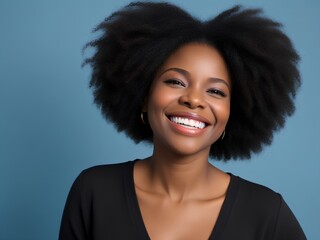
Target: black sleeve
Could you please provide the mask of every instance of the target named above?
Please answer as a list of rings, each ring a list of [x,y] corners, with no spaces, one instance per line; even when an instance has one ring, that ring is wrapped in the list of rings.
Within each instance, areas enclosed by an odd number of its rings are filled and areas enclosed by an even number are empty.
[[[274,235],[274,240],[306,240],[306,237],[302,229],[294,215],[282,197],[281,198],[281,203],[279,211],[275,230]]]
[[[90,223],[89,219],[90,213],[90,202],[89,198],[85,192],[85,187],[83,183],[83,171],[77,178],[73,184],[69,193],[64,210],[61,223],[59,236],[59,240],[84,240],[89,239],[89,235]]]

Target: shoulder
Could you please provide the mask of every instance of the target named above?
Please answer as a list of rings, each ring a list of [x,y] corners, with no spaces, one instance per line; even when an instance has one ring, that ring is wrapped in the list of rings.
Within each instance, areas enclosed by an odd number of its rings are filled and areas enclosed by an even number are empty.
[[[102,234],[109,236],[113,234],[118,235],[123,233],[114,233],[123,224],[127,226],[130,225],[128,214],[125,210],[128,193],[128,185],[132,184],[130,173],[134,162],[131,161],[123,163],[96,166],[83,170],[74,182],[69,193],[65,207],[61,225],[60,236],[64,239],[75,239],[76,235],[78,239],[93,239],[93,236],[98,236]],[[112,226],[111,229],[105,226]],[[119,239],[126,239],[124,238],[116,238]]]
[[[267,187],[260,184],[254,183],[231,174],[231,181],[228,190],[224,206],[225,206],[223,213],[227,213],[223,216],[227,219],[224,232],[224,239],[262,239],[285,240],[299,239],[304,240],[306,239],[300,225],[280,194]]]
[[[265,186],[246,180],[236,176],[232,176],[234,184],[234,213],[239,216],[242,216],[250,225],[263,226],[276,222],[282,205],[283,205],[283,200],[282,196],[278,193]]]
[[[94,166],[86,169],[82,171],[80,175],[84,176],[86,178],[90,179],[113,176],[118,176],[122,174],[130,168],[130,167],[133,163],[133,161],[128,161],[126,162],[119,163],[100,165]]]
[[[242,198],[246,199],[248,201],[252,201],[260,203],[266,203],[266,205],[272,205],[276,204],[280,206],[282,200],[282,196],[278,193],[271,189],[263,185],[246,180],[240,177],[234,176],[232,177],[235,178],[238,185],[238,195]]]
[[[255,226],[254,229],[260,229],[261,232],[264,232],[265,236],[270,236],[271,239],[299,239],[304,240],[306,239],[302,229],[296,218],[280,194],[265,186],[237,177],[233,176],[238,185],[237,195],[235,202],[235,208],[233,213],[238,216],[242,216],[240,225],[244,224],[243,228]]]
[[[81,186],[82,190],[95,190],[104,189],[105,191],[109,191],[120,186],[122,186],[124,181],[130,177],[130,171],[133,165],[134,161],[129,161],[127,162],[119,163],[102,165],[94,166],[86,169],[82,171],[76,179],[74,184]]]

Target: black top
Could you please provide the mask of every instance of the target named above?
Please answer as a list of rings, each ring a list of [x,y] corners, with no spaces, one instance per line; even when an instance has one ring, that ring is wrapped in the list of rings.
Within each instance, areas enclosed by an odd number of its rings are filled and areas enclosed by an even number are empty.
[[[109,165],[96,166],[83,171],[78,177],[71,188],[65,207],[62,219],[59,240],[104,240],[108,239],[115,240],[143,240],[150,239],[146,230],[139,207],[134,185],[133,172],[134,160],[129,162]],[[214,240],[302,240],[306,238],[299,224],[291,211],[280,195],[265,187],[245,180],[230,174],[231,179],[226,196],[216,223],[209,239]]]

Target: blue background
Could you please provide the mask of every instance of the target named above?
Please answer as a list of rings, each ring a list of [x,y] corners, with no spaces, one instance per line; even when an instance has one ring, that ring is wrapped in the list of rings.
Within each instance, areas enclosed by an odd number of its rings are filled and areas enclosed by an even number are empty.
[[[126,161],[130,159],[147,157],[151,152],[151,147],[143,144],[136,145],[122,134],[118,134],[102,117],[92,102],[91,92],[88,88],[90,68],[81,68],[81,63],[84,57],[81,52],[83,45],[95,36],[91,32],[92,28],[113,11],[125,5],[129,1],[103,0],[86,1],[82,0],[31,0],[27,1],[9,0],[0,0],[0,208],[0,240],[44,240],[57,239],[61,216],[68,191],[73,181],[82,169],[99,164]],[[238,3],[245,6],[262,7],[268,16],[283,23],[285,32],[290,36],[302,59],[300,66],[303,82],[302,87],[297,97],[297,109],[295,115],[287,121],[285,129],[275,135],[273,145],[267,148],[260,154],[245,162],[213,163],[222,169],[256,182],[266,185],[282,194],[300,222],[309,239],[320,239],[320,142],[320,113],[319,109],[320,99],[320,66],[319,62],[320,50],[320,2],[315,0],[311,1],[243,0],[236,1],[200,0],[169,1],[176,3],[200,18],[206,19]]]

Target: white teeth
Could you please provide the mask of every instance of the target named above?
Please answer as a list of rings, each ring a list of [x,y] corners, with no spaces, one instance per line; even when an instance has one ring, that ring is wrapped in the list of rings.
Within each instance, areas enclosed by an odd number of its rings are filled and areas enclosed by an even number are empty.
[[[170,117],[170,119],[171,121],[176,123],[179,124],[186,126],[186,127],[195,128],[203,129],[205,127],[205,123],[191,119],[179,117]]]

